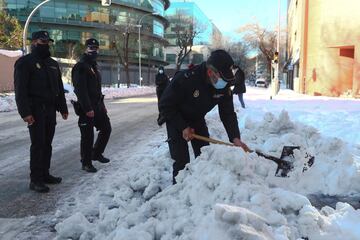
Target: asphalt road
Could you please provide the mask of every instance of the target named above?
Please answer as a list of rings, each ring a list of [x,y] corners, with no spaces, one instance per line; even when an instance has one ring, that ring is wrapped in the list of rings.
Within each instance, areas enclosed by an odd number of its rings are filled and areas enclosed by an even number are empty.
[[[72,106],[68,106],[70,111],[69,119],[65,122],[58,114],[56,131],[53,143],[53,153],[50,172],[54,175],[63,177],[63,181],[60,185],[52,186],[50,192],[46,194],[40,194],[29,190],[29,153],[30,141],[27,128],[16,111],[0,114],[0,218],[19,218],[44,214],[53,211],[56,204],[59,198],[67,193],[75,186],[87,180],[92,175],[81,170],[79,150],[80,132],[77,126],[77,116],[74,114]],[[106,102],[112,126],[112,134],[107,148],[104,155],[109,156],[135,143],[139,136],[148,136],[155,130],[159,128],[156,123],[157,113],[157,105],[156,96],[147,96],[143,97],[112,100]],[[96,161],[95,165],[99,168],[104,167]]]

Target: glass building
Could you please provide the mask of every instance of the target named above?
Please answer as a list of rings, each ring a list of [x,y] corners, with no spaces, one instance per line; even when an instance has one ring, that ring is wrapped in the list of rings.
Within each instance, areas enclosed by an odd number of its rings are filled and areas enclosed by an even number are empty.
[[[178,17],[180,16],[184,20],[183,22],[184,26],[181,26],[185,29],[190,27],[188,24],[186,27],[186,23],[190,22],[194,24],[196,30],[201,33],[194,38],[194,45],[212,45],[213,24],[210,20],[194,2],[172,2],[170,8],[166,12],[166,17],[169,19],[170,25],[165,34],[170,44],[171,45],[176,46],[176,40],[175,29],[177,25],[179,25]]]
[[[186,65],[191,63],[198,64],[205,60],[209,53],[209,49],[215,46],[222,39],[222,35],[219,30],[194,2],[179,1],[171,1],[171,5],[165,14],[166,17],[169,21],[169,26],[165,32],[165,38],[168,40],[169,44],[166,49],[166,61],[172,65],[176,63],[177,52],[178,48],[176,42],[177,41],[176,30],[180,29],[181,33],[187,30],[194,30],[200,33],[193,39],[193,46],[197,46],[199,47],[194,47],[190,55],[185,58],[183,64]],[[168,66],[170,69],[172,66]]]
[[[85,40],[91,37],[99,40],[100,44],[100,52],[99,61],[103,65],[105,70],[114,72],[115,64],[121,60],[118,53],[124,50],[124,33],[129,32],[128,52],[130,69],[136,74],[137,69],[133,69],[139,62],[138,36],[139,26],[139,22],[141,19],[141,52],[142,62],[144,66],[156,66],[164,64],[164,46],[167,42],[164,37],[164,32],[168,22],[164,16],[166,10],[170,5],[170,0],[112,0],[112,5],[108,7],[101,6],[101,0],[53,0],[40,7],[31,20],[28,31],[28,37],[30,37],[32,32],[40,30],[47,30],[55,41],[53,48],[53,56],[61,58],[76,58],[83,52]],[[23,25],[33,8],[39,4],[43,0],[0,0],[0,6],[11,15],[17,17]],[[114,78],[118,78],[118,73],[107,73],[114,75],[110,77],[111,82]],[[139,76],[132,77],[139,80]],[[157,13],[157,15],[152,15],[152,13]]]

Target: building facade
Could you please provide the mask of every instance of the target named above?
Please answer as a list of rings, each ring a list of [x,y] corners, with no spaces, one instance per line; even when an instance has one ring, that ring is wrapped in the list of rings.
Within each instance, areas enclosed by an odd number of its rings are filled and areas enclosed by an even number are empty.
[[[287,50],[288,60],[286,68],[288,75],[288,83],[295,90],[299,92],[311,95],[340,96],[360,97],[360,14],[351,14],[354,9],[360,8],[360,1],[344,0],[345,1],[331,0],[290,0],[288,7],[288,29]]]
[[[190,64],[198,64],[207,59],[212,47],[220,45],[222,41],[222,35],[220,31],[202,11],[193,1],[172,1],[170,8],[166,11],[165,15],[169,22],[169,26],[165,32],[165,38],[168,40],[169,44],[165,49],[165,61],[169,63],[169,65],[165,67],[169,69],[174,69],[176,66],[177,53],[179,52],[179,48],[176,43],[177,38],[176,35],[176,29],[180,27],[183,31],[188,30],[197,31],[198,33],[194,39],[192,51],[184,61],[181,68],[185,68]]]
[[[167,42],[164,37],[164,33],[168,23],[164,16],[164,12],[170,5],[170,0],[112,0],[112,5],[109,7],[102,6],[100,0],[54,0],[42,5],[32,18],[29,26],[28,37],[30,37],[32,32],[40,30],[47,30],[55,41],[53,48],[53,56],[58,58],[69,59],[76,59],[83,52],[85,40],[90,37],[98,39],[100,43],[100,49],[99,62],[105,83],[111,84],[125,81],[121,61],[124,61],[122,52],[124,48],[125,42],[123,37],[125,32],[129,32],[128,53],[128,64],[130,67],[130,73],[131,79],[135,84],[139,79],[138,68],[139,58],[138,35],[140,24],[141,42],[141,60],[144,71],[143,78],[145,83],[152,83],[151,79],[147,79],[146,74],[148,72],[154,73],[156,66],[164,64],[164,46]],[[38,0],[0,0],[2,9],[8,12],[9,14],[18,18],[21,24],[24,24],[32,9],[42,1]],[[158,15],[151,15],[155,13]]]

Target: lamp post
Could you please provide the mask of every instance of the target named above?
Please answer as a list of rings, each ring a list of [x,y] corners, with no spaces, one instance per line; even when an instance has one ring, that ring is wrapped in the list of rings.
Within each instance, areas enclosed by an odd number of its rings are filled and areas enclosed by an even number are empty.
[[[37,9],[38,9],[43,5],[50,1],[51,0],[46,0],[42,2],[35,7],[30,14],[27,19],[24,27],[23,36],[23,54],[24,56],[27,52],[26,46],[26,42],[27,32],[30,21],[32,17],[35,13]]]
[[[26,45],[26,40],[28,27],[30,23],[32,17],[39,8],[43,5],[52,0],[44,0],[44,1],[37,5],[32,11],[28,17],[25,23],[23,34],[23,54],[24,56],[27,52]],[[102,5],[105,6],[110,6],[111,4],[111,0],[102,0]]]
[[[142,15],[137,24],[136,27],[138,27],[138,52],[139,72],[139,85],[141,86],[142,79],[141,62],[141,27],[142,27],[141,23],[144,17],[150,15],[158,16],[160,14],[156,12],[154,13],[149,13]]]

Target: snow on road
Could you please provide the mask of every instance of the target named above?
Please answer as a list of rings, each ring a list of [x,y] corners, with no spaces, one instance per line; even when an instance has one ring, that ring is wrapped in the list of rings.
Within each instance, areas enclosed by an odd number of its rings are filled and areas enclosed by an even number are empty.
[[[129,97],[150,94],[155,93],[155,88],[153,87],[134,87],[126,88],[128,87],[122,85],[120,88],[109,87],[105,87],[102,89],[102,93],[104,94],[106,99],[120,98],[125,97]],[[0,94],[0,112],[6,112],[16,110],[16,106],[15,97],[14,93],[8,93],[8,94],[1,96]],[[64,89],[65,89],[69,92],[66,94],[66,98],[69,102],[70,99],[76,99],[76,97],[74,93],[73,92],[73,88],[72,86],[68,84],[64,84]]]
[[[249,88],[245,96],[246,109],[241,109],[235,96],[234,100],[243,139],[251,148],[258,149],[275,156],[280,156],[283,145],[299,145],[301,149],[295,151],[295,168],[288,178],[275,177],[276,164],[258,156],[254,153],[246,154],[240,148],[218,145],[211,145],[203,148],[201,156],[196,159],[192,159],[186,170],[179,173],[177,185],[171,185],[171,174],[172,162],[167,148],[165,128],[161,128],[150,136],[146,136],[135,145],[110,157],[116,160],[120,155],[128,157],[127,161],[115,164],[113,171],[96,173],[91,181],[81,185],[71,197],[63,200],[55,215],[50,217],[56,223],[56,239],[137,239],[141,240],[154,239],[169,240],[180,239],[221,240],[240,239],[268,239],[283,240],[287,239],[352,240],[360,239],[360,210],[356,210],[347,203],[337,203],[335,209],[327,206],[319,210],[312,206],[306,195],[311,194],[342,195],[358,194],[360,190],[360,146],[359,129],[360,109],[359,100],[304,96],[284,89],[273,100],[269,100],[269,95],[266,89]],[[211,137],[224,141],[228,141],[225,131],[219,119],[217,109],[213,109],[206,117]],[[306,171],[302,171],[306,153],[314,155],[316,160],[313,166]]]

